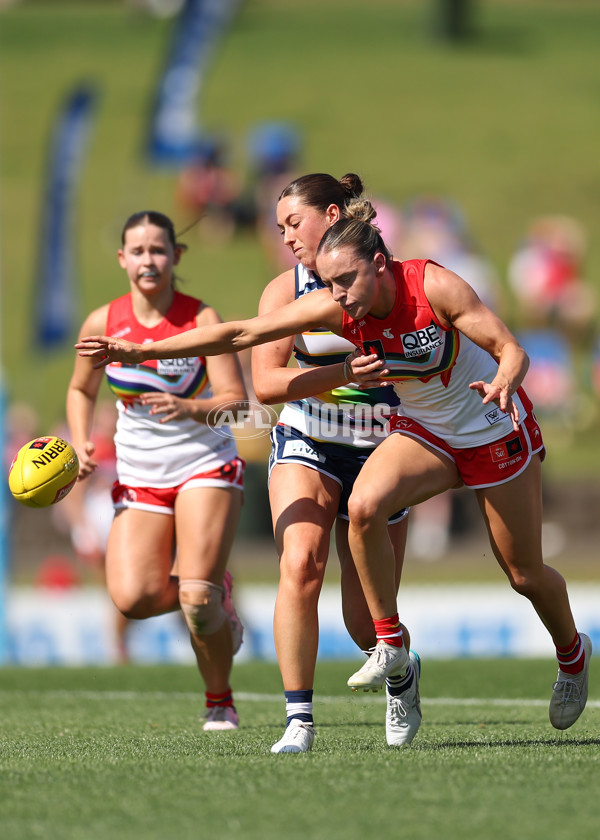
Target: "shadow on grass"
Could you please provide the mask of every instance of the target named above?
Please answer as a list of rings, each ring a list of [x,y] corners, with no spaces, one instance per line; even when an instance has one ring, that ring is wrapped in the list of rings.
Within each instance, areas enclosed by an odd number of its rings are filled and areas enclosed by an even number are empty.
[[[571,748],[589,746],[600,746],[600,737],[588,738],[582,738],[562,737],[558,735],[553,735],[546,738],[511,738],[495,739],[491,736],[485,740],[448,738],[439,743],[427,743],[424,738],[417,738],[413,743],[413,747],[417,746],[426,749],[440,750],[461,748],[470,749],[475,747],[490,748],[519,747],[532,747],[539,746],[557,748]],[[315,722],[315,729],[320,730],[334,730],[338,728],[351,729],[362,729],[366,730],[381,729],[384,724],[383,718],[381,721],[351,722]],[[511,725],[518,726],[523,726],[521,721],[504,721],[486,721],[486,727]],[[461,725],[475,727],[478,723],[460,724]],[[428,723],[428,729],[436,727],[435,723]],[[440,727],[446,727],[448,724],[436,724]]]
[[[533,747],[537,746],[550,747],[566,747],[570,748],[586,746],[600,746],[600,738],[564,739],[556,737],[549,738],[513,739],[491,740],[448,740],[443,743],[431,744],[418,744],[428,749],[441,750],[447,749],[466,748],[470,749],[475,747],[480,748],[517,747]]]

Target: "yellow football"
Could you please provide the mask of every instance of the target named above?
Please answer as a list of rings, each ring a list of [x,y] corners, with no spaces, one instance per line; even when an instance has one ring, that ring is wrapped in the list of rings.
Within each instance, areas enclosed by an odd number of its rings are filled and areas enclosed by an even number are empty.
[[[77,454],[69,442],[54,436],[46,436],[37,438],[24,445],[15,456],[10,467],[8,481],[10,490],[15,499],[31,508],[42,508],[57,503],[67,495],[75,484],[79,470],[79,464]]]

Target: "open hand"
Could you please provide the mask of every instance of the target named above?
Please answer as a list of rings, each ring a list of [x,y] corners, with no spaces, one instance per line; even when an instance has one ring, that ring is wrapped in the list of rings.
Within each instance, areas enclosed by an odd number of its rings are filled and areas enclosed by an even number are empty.
[[[165,415],[159,419],[159,423],[165,423],[172,420],[192,417],[194,413],[194,406],[192,400],[180,398],[174,395],[162,392],[147,392],[140,395],[140,403],[151,406],[150,415]]]
[[[74,345],[80,356],[90,357],[94,362],[94,369],[102,368],[111,363],[118,362],[129,364],[137,364],[141,362],[142,358],[140,353],[141,345],[118,338],[103,336],[87,336],[82,338]]]
[[[493,402],[505,413],[510,416],[515,431],[519,431],[519,412],[517,407],[513,401],[508,387],[502,387],[493,383],[487,383],[481,380],[469,383],[469,388],[478,392],[482,399],[484,405]]]

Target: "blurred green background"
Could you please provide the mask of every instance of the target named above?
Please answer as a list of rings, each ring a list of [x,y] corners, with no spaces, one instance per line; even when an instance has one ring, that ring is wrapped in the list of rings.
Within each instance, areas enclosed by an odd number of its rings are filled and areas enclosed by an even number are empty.
[[[198,103],[198,122],[208,131],[224,131],[232,138],[231,165],[243,180],[248,175],[247,134],[261,120],[287,120],[297,126],[303,139],[300,167],[303,171],[359,172],[370,192],[400,205],[427,192],[452,198],[462,209],[478,247],[494,264],[504,289],[506,319],[516,329],[520,318],[506,284],[507,263],[533,218],[547,214],[567,214],[580,222],[586,232],[585,279],[600,291],[599,201],[600,189],[600,63],[598,56],[600,5],[594,0],[471,0],[471,37],[458,42],[443,39],[435,28],[441,0],[308,0],[295,4],[264,0],[246,0],[216,55]],[[152,168],[142,155],[150,105],[169,48],[173,19],[144,15],[118,0],[26,0],[0,8],[0,239],[2,294],[2,358],[9,400],[30,401],[39,413],[42,433],[60,422],[74,354],[70,346],[42,356],[32,342],[32,310],[45,164],[52,121],[67,91],[81,79],[95,82],[101,94],[76,195],[76,259],[81,320],[93,308],[126,291],[126,279],[115,260],[121,226],[130,213],[149,206],[172,215],[179,230],[185,223],[175,197],[176,170]],[[224,242],[192,232],[183,237],[190,247],[179,270],[188,293],[202,295],[227,318],[254,315],[261,291],[273,272],[251,230]],[[548,444],[547,475],[560,477],[595,476],[599,465],[597,400],[589,387],[588,363],[592,337],[588,333],[576,348],[581,402],[544,429]]]

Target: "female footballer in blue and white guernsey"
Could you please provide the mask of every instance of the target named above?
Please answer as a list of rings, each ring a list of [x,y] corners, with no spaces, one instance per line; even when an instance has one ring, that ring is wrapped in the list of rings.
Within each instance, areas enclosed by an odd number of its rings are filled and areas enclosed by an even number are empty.
[[[401,413],[391,418],[389,435],[373,451],[357,476],[349,502],[349,544],[378,638],[374,654],[347,682],[352,688],[377,689],[388,677],[407,673],[411,663],[398,616],[396,598],[396,559],[389,537],[388,518],[396,511],[461,485],[474,489],[496,558],[514,590],[529,600],[554,643],[559,669],[550,700],[549,720],[556,729],[566,730],[580,717],[587,700],[592,641],[576,629],[564,578],[544,562],[542,550],[541,465],[545,452],[540,429],[522,384],[528,367],[528,356],[504,323],[480,301],[473,289],[456,274],[428,260],[393,261],[372,219],[376,216],[368,200],[346,203],[344,217],[327,227],[316,254],[316,271],[328,290],[317,291],[258,318],[221,324],[201,332],[197,330],[145,347],[105,336],[89,336],[76,346],[99,367],[111,361],[136,361],[198,353],[231,352],[323,326],[348,339],[359,351],[346,357],[352,373],[347,378],[366,387],[390,381],[402,400]]]
[[[231,576],[226,567],[242,504],[244,463],[238,456],[233,438],[216,433],[206,422],[211,410],[224,403],[244,405],[247,395],[236,355],[203,357],[191,354],[188,358],[147,362],[133,367],[117,363],[106,366],[107,383],[117,399],[118,419],[115,437],[118,479],[113,488],[115,514],[107,545],[106,574],[108,590],[118,609],[128,618],[141,619],[180,609],[190,630],[191,642],[206,689],[205,730],[230,730],[239,727],[230,684],[233,655],[241,643],[242,628],[231,601]],[[130,292],[92,312],[82,326],[81,335],[100,330],[142,343],[219,323],[219,316],[207,303],[176,291],[174,269],[186,247],[177,241],[171,220],[159,212],[145,211],[132,215],[125,224],[118,259],[129,280]],[[102,372],[93,368],[91,361],[78,355],[67,394],[67,419],[80,462],[79,480],[84,480],[95,470],[94,447],[90,439]]]
[[[386,386],[363,390],[348,384],[349,370],[344,361],[355,347],[327,327],[321,327],[254,348],[252,356],[253,383],[258,399],[267,404],[285,404],[273,432],[269,474],[269,492],[275,538],[280,560],[280,577],[274,615],[274,638],[286,699],[286,729],[281,739],[272,746],[272,752],[306,752],[314,740],[313,691],[319,636],[318,603],[330,550],[330,534],[333,528],[341,571],[342,610],[345,624],[353,640],[363,651],[372,648],[377,640],[348,545],[348,500],[355,478],[372,450],[385,437],[385,418],[397,411],[399,401],[392,388]],[[284,243],[299,261],[297,266],[270,281],[261,298],[258,314],[268,316],[289,303],[325,287],[315,271],[316,249],[325,230],[344,215],[345,204],[363,193],[360,177],[350,173],[339,180],[330,175],[317,173],[297,178],[283,189],[277,205],[277,221]],[[418,688],[418,659],[413,653],[414,665],[404,677],[390,677],[387,686],[386,735],[388,744],[399,747],[411,743],[421,722]],[[400,582],[406,537],[406,509],[391,514],[389,532],[395,559],[395,592]],[[287,365],[293,353],[299,367]]]

